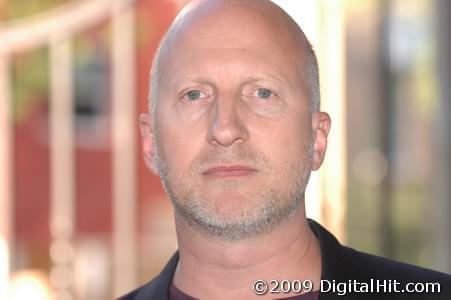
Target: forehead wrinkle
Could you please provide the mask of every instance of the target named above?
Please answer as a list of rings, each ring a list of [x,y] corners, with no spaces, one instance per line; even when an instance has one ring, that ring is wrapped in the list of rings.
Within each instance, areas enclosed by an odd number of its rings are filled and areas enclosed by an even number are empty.
[[[241,49],[230,49],[224,53],[224,49],[220,48],[216,53],[215,49],[208,49],[211,51],[204,51],[198,52],[188,55],[182,57],[184,68],[178,69],[179,63],[175,63],[168,66],[168,73],[172,74],[166,81],[171,88],[179,86],[183,83],[188,84],[196,82],[208,82],[212,84],[220,84],[232,83],[230,79],[235,78],[236,82],[260,80],[274,82],[279,86],[283,86],[290,87],[293,82],[289,80],[297,74],[290,68],[286,68],[276,71],[270,66],[278,63],[274,60],[271,65],[265,64],[255,64],[254,60],[257,56],[261,60],[268,62],[273,58],[263,54],[259,57],[259,52],[251,52]],[[201,62],[207,58],[212,63],[206,64]],[[221,63],[225,57],[227,60],[227,64]],[[195,69],[198,72],[190,72]]]

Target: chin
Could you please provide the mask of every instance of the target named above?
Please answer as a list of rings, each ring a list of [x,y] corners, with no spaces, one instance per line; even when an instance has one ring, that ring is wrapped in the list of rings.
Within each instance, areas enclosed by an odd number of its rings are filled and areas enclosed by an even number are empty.
[[[205,201],[203,205],[205,212],[217,218],[233,222],[238,218],[242,218],[244,216],[255,213],[255,209],[258,204],[259,203],[255,203],[255,197],[245,196],[239,193],[233,192],[225,192],[218,195],[203,198]]]

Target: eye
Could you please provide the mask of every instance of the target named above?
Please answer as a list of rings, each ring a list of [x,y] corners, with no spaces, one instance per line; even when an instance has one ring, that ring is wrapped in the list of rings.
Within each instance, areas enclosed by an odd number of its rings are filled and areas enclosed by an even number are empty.
[[[259,89],[255,90],[253,95],[256,97],[263,99],[267,99],[271,98],[274,94],[271,90],[264,88],[257,88]]]
[[[196,101],[200,99],[205,96],[205,94],[199,90],[191,90],[187,92],[183,95],[183,98],[190,102]]]

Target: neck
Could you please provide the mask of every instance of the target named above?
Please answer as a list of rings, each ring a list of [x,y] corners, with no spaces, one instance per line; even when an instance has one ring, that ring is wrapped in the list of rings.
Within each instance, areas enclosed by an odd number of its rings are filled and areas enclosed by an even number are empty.
[[[214,298],[218,295],[222,295],[226,298],[233,297],[237,299],[244,298],[248,299],[255,295],[252,289],[252,284],[258,279],[269,280],[312,280],[314,288],[319,286],[321,270],[321,261],[318,241],[310,229],[304,213],[305,208],[301,207],[298,212],[283,222],[276,228],[270,232],[249,239],[237,241],[225,241],[199,233],[178,216],[176,214],[176,225],[180,257],[173,281],[176,286],[187,294],[197,298]],[[269,298],[275,295],[268,294]],[[262,300],[262,295],[257,297]],[[282,296],[290,296],[289,293]]]

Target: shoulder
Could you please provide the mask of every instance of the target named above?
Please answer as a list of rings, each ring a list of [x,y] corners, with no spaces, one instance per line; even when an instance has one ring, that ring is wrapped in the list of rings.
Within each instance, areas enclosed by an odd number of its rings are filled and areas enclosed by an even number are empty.
[[[349,291],[356,287],[352,284],[382,285],[380,290],[398,283],[400,288],[406,290],[406,286],[414,288],[416,283],[418,289],[436,289],[431,293],[421,292],[415,293],[392,293],[394,292],[383,293],[384,299],[451,299],[451,275],[404,263],[378,256],[366,253],[341,245],[335,237],[323,227],[319,224],[309,219],[309,224],[312,230],[318,238],[320,244],[322,264],[322,280],[332,283],[346,285]],[[366,293],[364,299],[374,298],[378,299],[383,291],[378,293]],[[354,298],[350,295],[344,299],[360,299],[364,295],[356,293]],[[332,294],[328,296],[322,295],[321,299],[333,299]]]
[[[451,275],[413,265],[397,261],[374,255],[358,251],[349,247],[341,246],[342,263],[346,264],[347,274],[349,277],[364,276],[373,278],[386,279],[390,278],[402,280],[433,281],[444,281],[451,285]]]
[[[451,299],[451,275],[409,264],[361,252],[351,248],[342,246],[341,254],[342,258],[341,262],[343,273],[334,277],[339,282],[343,282],[360,285],[357,290],[367,284],[370,293],[365,293],[365,297],[354,289],[350,295],[349,299],[354,299],[353,296],[359,299],[363,298],[368,299],[372,298],[379,299],[382,295],[384,299],[399,299],[420,300],[427,299],[446,300]]]

